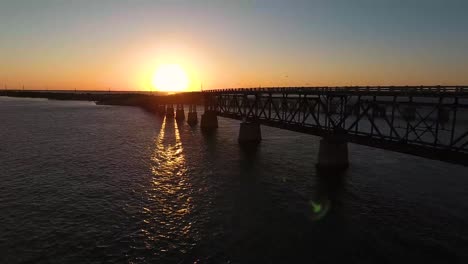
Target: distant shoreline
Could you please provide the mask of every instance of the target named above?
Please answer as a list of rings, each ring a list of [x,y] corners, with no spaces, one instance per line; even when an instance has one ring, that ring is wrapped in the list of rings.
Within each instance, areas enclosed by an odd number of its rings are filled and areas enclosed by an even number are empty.
[[[155,94],[139,92],[122,92],[88,91],[81,91],[77,92],[71,91],[22,91],[4,90],[0,92],[0,96],[16,97],[21,98],[43,98],[51,100],[63,100],[86,101],[90,101],[94,102],[98,105],[116,105],[140,107],[151,112],[156,112],[158,104],[198,104],[202,102],[202,97],[200,92],[196,92],[182,93],[170,95],[166,95],[159,93]]]

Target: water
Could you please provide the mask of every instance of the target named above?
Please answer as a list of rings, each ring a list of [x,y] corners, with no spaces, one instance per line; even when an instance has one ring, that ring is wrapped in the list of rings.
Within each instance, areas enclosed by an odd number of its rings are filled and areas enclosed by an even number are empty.
[[[112,106],[98,106],[90,102],[55,101],[0,97],[0,263],[277,263],[292,262],[325,263],[399,263],[406,261],[433,263],[466,263],[468,259],[468,168],[358,145],[350,145],[350,167],[342,181],[329,180],[325,177],[318,177],[315,167],[319,138],[262,126],[263,140],[255,152],[243,150],[237,145],[238,121],[219,118],[219,130],[213,135],[205,135],[196,127],[159,118],[137,108]]]

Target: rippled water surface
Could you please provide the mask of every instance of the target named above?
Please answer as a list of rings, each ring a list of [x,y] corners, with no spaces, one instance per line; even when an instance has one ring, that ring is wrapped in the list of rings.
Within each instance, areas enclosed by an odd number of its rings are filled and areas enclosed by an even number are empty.
[[[241,149],[237,143],[238,121],[219,118],[219,130],[214,135],[205,135],[197,128],[161,118],[132,107],[98,106],[91,102],[51,101],[39,99],[21,99],[0,97],[0,263],[226,263],[283,263],[287,262],[328,263],[400,263],[404,261],[427,263],[468,263],[468,168],[377,149],[349,144],[351,165],[341,181],[330,176],[317,174],[314,167],[320,138],[262,126],[263,140],[256,151]]]

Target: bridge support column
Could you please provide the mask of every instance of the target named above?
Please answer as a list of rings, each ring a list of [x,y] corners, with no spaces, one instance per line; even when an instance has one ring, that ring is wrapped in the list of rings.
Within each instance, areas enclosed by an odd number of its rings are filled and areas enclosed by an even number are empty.
[[[177,121],[180,121],[185,120],[185,114],[183,106],[183,104],[178,104],[177,106],[176,113],[176,117],[175,117]]]
[[[240,124],[240,128],[239,132],[238,141],[241,144],[258,144],[261,140],[261,133],[260,124],[257,122],[249,122],[245,121]]]
[[[206,110],[204,114],[201,115],[201,126],[200,124],[201,129],[205,130],[206,131],[214,130],[214,129],[218,128],[218,121],[216,111],[212,110]]]
[[[341,135],[332,135],[323,138],[320,142],[318,157],[318,162],[316,165],[318,169],[323,170],[337,171],[346,169],[349,165],[348,154],[348,144]]]
[[[198,121],[196,109],[196,105],[189,105],[189,110],[187,123],[192,126],[196,125]]]
[[[157,109],[157,113],[162,116],[164,116],[166,112],[166,110],[165,105],[158,105]]]
[[[174,118],[174,109],[173,105],[168,105],[166,108],[166,118]]]

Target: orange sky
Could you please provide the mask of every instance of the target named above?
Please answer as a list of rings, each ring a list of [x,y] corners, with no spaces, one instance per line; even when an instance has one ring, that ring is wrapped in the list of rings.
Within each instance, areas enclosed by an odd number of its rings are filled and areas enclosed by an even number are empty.
[[[362,3],[360,8],[337,1],[317,3],[286,3],[282,1],[239,1],[232,4],[208,1],[140,1],[127,3],[123,1],[68,1],[45,0],[40,2],[9,1],[0,3],[0,82],[9,88],[44,89],[129,90],[153,90],[152,80],[156,69],[163,64],[180,64],[189,75],[189,90],[199,90],[202,83],[205,89],[234,87],[283,86],[394,85],[468,84],[468,38],[466,33],[467,19],[460,6],[427,4],[423,7]]]

